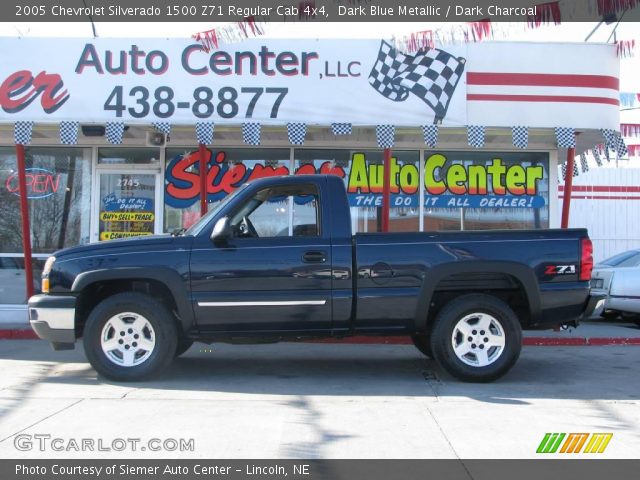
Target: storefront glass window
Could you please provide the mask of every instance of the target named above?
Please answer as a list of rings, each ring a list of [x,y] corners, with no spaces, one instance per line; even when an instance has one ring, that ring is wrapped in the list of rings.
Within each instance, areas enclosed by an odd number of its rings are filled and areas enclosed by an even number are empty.
[[[268,176],[289,174],[290,149],[244,148],[227,148],[207,150],[207,158],[209,169],[207,182],[208,188],[208,203],[209,209],[242,184],[252,179]],[[200,156],[198,150],[172,149],[166,150],[165,193],[164,231],[169,232],[182,228],[187,228],[200,218],[200,203],[199,164]]]
[[[549,228],[549,159],[547,153],[533,152],[433,152],[425,151],[425,193],[424,230],[442,230],[519,229]]]
[[[36,257],[34,261],[34,287],[38,290],[41,270],[48,254],[59,249],[89,242],[90,214],[91,157],[89,149],[58,147],[27,147],[25,152],[26,174],[32,249]],[[23,303],[26,299],[26,289],[24,281],[24,265],[16,153],[14,147],[0,147],[0,203],[4,209],[0,219],[0,303]]]
[[[382,199],[383,151],[316,149],[295,149],[295,173],[327,173],[341,176],[344,180],[352,215],[352,231],[357,232],[372,232],[379,231],[381,214]],[[393,151],[391,170],[391,192],[390,231],[419,231],[419,151]]]
[[[150,165],[159,164],[160,152],[159,148],[138,148],[116,147],[109,147],[98,149],[98,163],[102,165]]]

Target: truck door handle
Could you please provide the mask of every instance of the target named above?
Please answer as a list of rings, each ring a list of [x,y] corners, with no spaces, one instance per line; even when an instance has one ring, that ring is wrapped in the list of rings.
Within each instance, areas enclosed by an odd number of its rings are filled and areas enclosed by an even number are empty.
[[[326,252],[320,251],[309,251],[303,254],[303,261],[306,263],[322,263],[326,262]]]

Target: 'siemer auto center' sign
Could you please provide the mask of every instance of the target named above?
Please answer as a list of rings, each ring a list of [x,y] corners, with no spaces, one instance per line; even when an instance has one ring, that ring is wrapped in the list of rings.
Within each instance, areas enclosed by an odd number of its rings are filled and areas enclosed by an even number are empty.
[[[382,40],[253,40],[224,46],[207,53],[190,39],[0,39],[3,61],[0,67],[0,122],[23,120],[52,123],[70,119],[85,122],[120,121],[145,124],[156,120],[188,125],[200,121],[235,124],[251,121],[275,125],[296,122],[323,125],[338,122],[366,125],[386,124],[415,127],[436,122],[448,127],[463,125],[595,128],[618,128],[618,62],[613,45],[498,43],[456,45],[404,55]]]

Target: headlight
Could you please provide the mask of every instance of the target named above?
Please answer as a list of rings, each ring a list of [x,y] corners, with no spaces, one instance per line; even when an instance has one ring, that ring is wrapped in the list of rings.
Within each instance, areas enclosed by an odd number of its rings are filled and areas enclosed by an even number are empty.
[[[56,259],[54,256],[50,256],[47,260],[44,267],[42,274],[42,280],[41,289],[42,293],[49,293],[50,289],[50,284],[48,276],[52,269],[54,263]]]

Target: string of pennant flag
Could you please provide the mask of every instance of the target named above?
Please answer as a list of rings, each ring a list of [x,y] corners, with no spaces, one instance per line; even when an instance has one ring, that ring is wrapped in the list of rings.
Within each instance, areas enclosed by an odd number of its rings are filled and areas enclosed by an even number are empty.
[[[640,124],[623,124],[620,131],[602,128],[603,144],[591,150],[608,155],[609,151],[613,151],[619,156],[625,156],[629,152],[622,136],[640,136]],[[60,144],[73,145],[78,143],[78,133],[80,129],[80,123],[76,121],[62,121],[59,125]],[[377,145],[381,148],[393,148],[395,143],[396,126],[387,124],[382,124],[375,127]],[[194,130],[195,138],[199,144],[209,145],[214,143],[215,122],[196,122]],[[308,130],[307,124],[303,122],[292,122],[286,124],[288,140],[293,145],[304,145]],[[31,143],[34,121],[19,121],[14,123],[14,139],[16,144],[27,145]],[[246,122],[241,125],[243,143],[250,145],[261,145],[261,124],[257,122]],[[107,122],[105,126],[105,141],[116,146],[122,143],[125,130],[125,122]],[[558,148],[576,148],[576,134],[574,128],[558,127],[554,131]],[[468,145],[475,148],[481,148],[485,146],[486,127],[481,125],[470,125],[466,127]],[[511,129],[513,146],[522,149],[528,148],[529,130],[527,126],[513,126]],[[425,146],[437,148],[440,126],[432,124],[421,126]],[[337,136],[352,135],[353,125],[347,121],[342,123],[332,123],[330,127],[333,134]],[[171,132],[171,122],[155,122],[151,126],[158,132],[168,136]],[[600,166],[600,160],[595,160]]]

